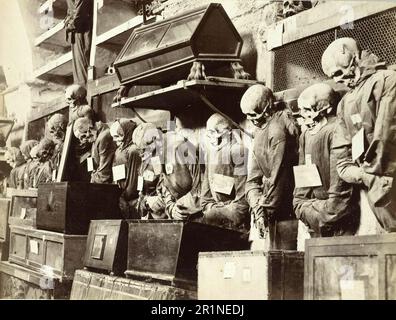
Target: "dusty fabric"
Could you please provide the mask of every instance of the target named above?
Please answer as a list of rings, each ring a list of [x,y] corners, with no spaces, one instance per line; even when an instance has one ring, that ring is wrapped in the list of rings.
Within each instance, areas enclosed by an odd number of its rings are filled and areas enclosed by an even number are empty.
[[[257,128],[256,130],[252,149],[248,159],[248,174],[245,192],[249,204],[253,212],[259,207],[263,207],[272,220],[282,220],[295,219],[292,203],[293,199],[294,182],[293,178],[293,166],[298,164],[297,144],[298,134],[298,130],[292,117],[289,111],[283,110],[274,113],[261,128]]]
[[[91,155],[93,159],[94,166],[94,170],[91,175],[91,183],[112,183],[112,167],[114,155],[116,147],[109,130],[107,126],[103,124],[97,124],[98,131],[96,139],[92,146],[92,150]]]
[[[337,170],[341,178],[347,182],[359,184],[368,190],[369,203],[381,226],[388,231],[396,230],[396,188],[394,179],[396,166],[396,71],[386,70],[384,63],[379,62],[378,57],[363,51],[362,60],[359,64],[362,76],[356,87],[347,92],[339,104],[337,116],[338,120],[334,138],[334,143],[333,147],[338,159]],[[356,162],[352,160],[352,139],[362,127],[364,131],[364,140],[365,146],[363,154]]]
[[[336,167],[337,161],[336,156],[331,149],[333,142],[333,136],[336,123],[336,117],[329,117],[326,125],[321,128],[317,134],[313,135],[308,130],[303,133],[300,138],[299,161],[300,166],[306,164],[306,155],[310,155],[313,164],[317,166],[322,182],[322,186],[318,187],[296,188],[294,192],[294,208],[297,218],[304,222],[317,236],[336,236],[349,234],[353,234],[358,227],[359,217],[358,194],[351,184],[346,183],[338,175]]]
[[[244,148],[243,144],[234,140],[220,149],[210,148],[206,153],[206,164],[204,176],[202,183],[201,196],[201,203],[204,216],[203,222],[233,229],[239,230],[243,232],[248,232],[250,224],[250,217],[249,208],[245,196],[245,187],[247,176],[247,157],[245,157],[248,151]],[[231,194],[216,192],[214,184],[215,174],[218,174],[233,178],[233,188]]]

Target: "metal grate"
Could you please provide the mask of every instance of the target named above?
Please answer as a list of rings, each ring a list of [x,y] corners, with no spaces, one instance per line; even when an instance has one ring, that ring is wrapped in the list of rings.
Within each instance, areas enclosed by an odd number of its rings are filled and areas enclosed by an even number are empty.
[[[296,87],[302,85],[309,85],[318,81],[327,79],[322,70],[321,65],[321,57],[326,48],[334,39],[344,37],[351,37],[357,40],[363,49],[369,49],[375,54],[390,64],[396,64],[396,9],[391,9],[378,14],[355,21],[352,29],[335,28],[313,36],[284,45],[284,46],[274,50],[275,55],[274,68],[274,91],[276,92]]]

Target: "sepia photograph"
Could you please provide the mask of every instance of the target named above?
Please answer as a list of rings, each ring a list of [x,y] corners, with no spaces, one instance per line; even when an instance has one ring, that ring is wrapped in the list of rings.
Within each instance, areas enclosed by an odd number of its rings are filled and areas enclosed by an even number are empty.
[[[233,316],[246,320],[254,307],[247,301],[294,300],[396,300],[396,109],[396,0],[369,1],[177,0],[0,0],[0,300],[139,300],[147,316],[175,318]]]

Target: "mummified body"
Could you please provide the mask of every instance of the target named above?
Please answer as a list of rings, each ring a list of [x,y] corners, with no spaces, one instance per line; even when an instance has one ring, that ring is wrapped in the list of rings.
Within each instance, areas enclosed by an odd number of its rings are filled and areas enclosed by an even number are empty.
[[[355,40],[350,38],[340,38],[335,41],[327,48],[322,57],[322,65],[324,72],[336,82],[345,84],[350,89],[340,102],[337,113],[338,123],[335,130],[333,147],[338,158],[337,169],[340,176],[344,181],[360,185],[366,191],[369,203],[380,225],[387,231],[396,231],[396,183],[395,179],[396,169],[396,72],[386,69],[385,63],[379,61],[378,57],[366,51],[361,51]]]
[[[32,188],[34,185],[34,173],[38,165],[38,162],[33,160],[32,155],[31,157],[30,153],[33,147],[37,146],[39,142],[36,140],[28,140],[21,144],[20,150],[26,162],[24,169],[23,181],[23,185],[24,189]]]
[[[33,187],[37,188],[40,183],[47,183],[53,181],[53,172],[54,170],[51,159],[55,148],[53,141],[47,138],[43,138],[39,143],[39,144],[32,148],[31,153],[33,160],[39,162],[34,172],[33,177]]]
[[[67,125],[67,121],[66,117],[61,114],[54,114],[49,120],[46,127],[46,135],[49,139],[53,141],[55,145],[55,147],[51,161],[53,167],[57,172],[60,164],[63,147],[66,134]]]
[[[13,147],[9,147],[11,148],[7,148],[5,155],[6,162],[12,167],[12,169],[8,178],[8,187],[16,189],[24,189],[24,182],[25,160],[19,148]]]
[[[248,175],[245,192],[257,227],[263,238],[269,232],[272,249],[295,249],[297,242],[297,221],[294,214],[292,205],[294,185],[293,180],[293,167],[298,161],[297,149],[298,129],[289,111],[280,109],[274,105],[274,97],[271,90],[261,85],[254,85],[247,90],[241,100],[241,110],[257,128],[255,133],[253,149],[248,159]]]
[[[94,123],[88,118],[78,118],[73,125],[73,130],[75,137],[79,140],[81,148],[84,149],[90,150],[90,157],[86,160],[91,162],[92,168],[89,168],[87,163],[87,170],[91,172],[91,176],[90,183],[112,183],[112,166],[116,145],[110,133],[110,131],[107,125],[101,122]]]
[[[207,135],[209,139],[205,160],[206,165],[201,194],[201,203],[204,215],[203,222],[246,232],[250,229],[250,217],[249,208],[245,196],[245,187],[247,175],[247,153],[240,138],[234,136],[232,130],[230,123],[225,118],[218,114],[214,114],[208,119],[206,129]]]
[[[311,236],[337,236],[354,234],[358,226],[359,218],[358,194],[351,184],[346,183],[338,175],[336,167],[337,163],[336,156],[333,149],[333,137],[336,124],[335,112],[339,99],[338,94],[327,84],[321,83],[311,86],[302,92],[298,100],[298,105],[306,127],[300,137],[299,165],[315,165],[319,173],[322,182],[322,186],[306,186],[294,189],[294,207],[296,216],[309,227]]]
[[[74,84],[66,88],[65,93],[65,97],[66,101],[69,106],[69,121],[71,122],[79,118],[87,117],[93,120],[93,110],[88,104],[86,99],[87,93],[86,89],[80,85]]]

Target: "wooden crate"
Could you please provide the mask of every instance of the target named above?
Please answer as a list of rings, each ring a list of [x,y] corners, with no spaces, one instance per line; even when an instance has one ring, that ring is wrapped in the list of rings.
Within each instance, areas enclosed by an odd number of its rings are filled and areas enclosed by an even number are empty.
[[[8,223],[9,209],[11,200],[7,198],[0,198],[0,241],[8,241],[9,233]]]
[[[165,285],[158,283],[153,283],[105,275],[92,272],[85,270],[77,270],[74,277],[70,299],[73,300],[196,300],[196,291],[192,291]]]
[[[198,271],[198,300],[302,300],[304,289],[304,253],[293,251],[236,251],[232,252],[204,252],[199,254]]]
[[[123,220],[92,220],[90,226],[84,259],[84,266],[90,268],[108,272],[112,275],[123,275],[127,267],[128,226],[127,221]]]
[[[72,281],[65,281],[61,282],[56,278],[52,278],[48,276],[8,262],[0,262],[0,299],[69,299],[72,285]]]
[[[215,226],[192,222],[169,220],[129,220],[128,253],[128,265],[125,274],[129,276],[161,280],[176,286],[182,286],[188,288],[196,288],[198,253],[205,251],[246,250],[248,247],[248,241],[242,238],[242,233],[233,230],[221,228]]]
[[[14,190],[12,194],[12,199],[11,208],[9,216],[9,224],[12,225],[23,226],[35,228],[36,226],[37,202],[37,190]]]
[[[349,299],[357,300],[396,299],[396,234],[385,234],[385,235],[320,238],[306,240],[305,251],[305,273],[304,298],[311,300],[330,300]]]
[[[120,219],[119,200],[121,192],[117,185],[109,184],[99,184],[76,182],[61,182],[55,183],[39,184],[37,204],[38,209],[37,220],[37,228],[52,231],[75,235],[88,235],[89,225],[91,220],[107,219]]]
[[[69,280],[73,277],[75,270],[83,268],[83,258],[85,250],[87,236],[75,235],[68,235],[46,231],[14,226],[10,226],[10,242],[9,261],[23,266],[35,271],[41,272],[45,271],[54,273],[54,277],[58,277],[62,280]]]

